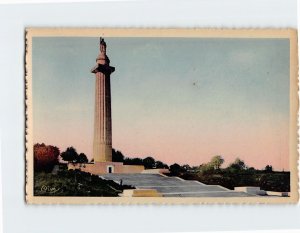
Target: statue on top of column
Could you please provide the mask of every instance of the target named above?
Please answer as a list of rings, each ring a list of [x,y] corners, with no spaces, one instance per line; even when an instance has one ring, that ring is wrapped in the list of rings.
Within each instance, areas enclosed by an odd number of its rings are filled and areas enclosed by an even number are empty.
[[[98,64],[107,65],[105,64],[109,65],[110,61],[106,54],[106,41],[105,43],[104,38],[100,37],[100,52],[96,60],[96,61]]]
[[[104,38],[100,37],[100,52],[106,54],[106,41],[105,43]]]

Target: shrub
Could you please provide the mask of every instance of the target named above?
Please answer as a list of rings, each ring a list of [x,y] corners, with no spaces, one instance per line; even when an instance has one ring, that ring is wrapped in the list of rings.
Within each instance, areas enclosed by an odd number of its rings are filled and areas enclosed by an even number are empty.
[[[49,172],[53,170],[54,165],[58,164],[58,157],[60,153],[59,149],[57,147],[49,145],[45,145],[44,143],[40,144],[38,143],[34,145],[34,170],[37,171],[42,171]]]

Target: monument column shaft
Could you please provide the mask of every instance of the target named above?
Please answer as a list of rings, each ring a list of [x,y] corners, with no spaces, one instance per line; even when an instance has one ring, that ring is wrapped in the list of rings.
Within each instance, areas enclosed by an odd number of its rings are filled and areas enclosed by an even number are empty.
[[[111,100],[110,79],[110,75],[106,74],[102,72],[98,72],[94,75],[96,76],[95,85],[95,102],[94,125],[94,133],[93,152],[94,162],[105,162],[112,161],[112,136],[111,113]]]

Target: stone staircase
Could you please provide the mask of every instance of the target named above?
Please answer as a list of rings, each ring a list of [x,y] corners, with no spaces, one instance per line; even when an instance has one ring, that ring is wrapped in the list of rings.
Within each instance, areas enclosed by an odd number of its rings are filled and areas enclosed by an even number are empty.
[[[120,174],[113,173],[109,174],[101,175],[101,177],[108,180],[112,180],[118,183],[122,180],[122,184],[130,185],[135,187],[137,189],[148,190],[146,189],[152,190],[154,189],[164,197],[239,197],[256,196],[240,191],[236,191],[227,189],[221,186],[215,185],[206,185],[197,181],[189,180],[184,180],[180,178],[176,177],[169,177],[159,174]]]

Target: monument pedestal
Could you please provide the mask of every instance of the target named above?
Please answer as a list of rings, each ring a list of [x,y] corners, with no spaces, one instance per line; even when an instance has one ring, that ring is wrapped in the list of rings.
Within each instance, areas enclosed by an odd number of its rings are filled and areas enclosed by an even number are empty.
[[[111,173],[127,174],[138,173],[142,173],[144,170],[144,166],[140,165],[125,165],[121,162],[96,162],[94,163],[90,163],[80,164],[78,163],[74,164],[70,163],[68,164],[68,168],[69,170],[73,170],[77,169],[86,172],[96,175],[106,174]]]

